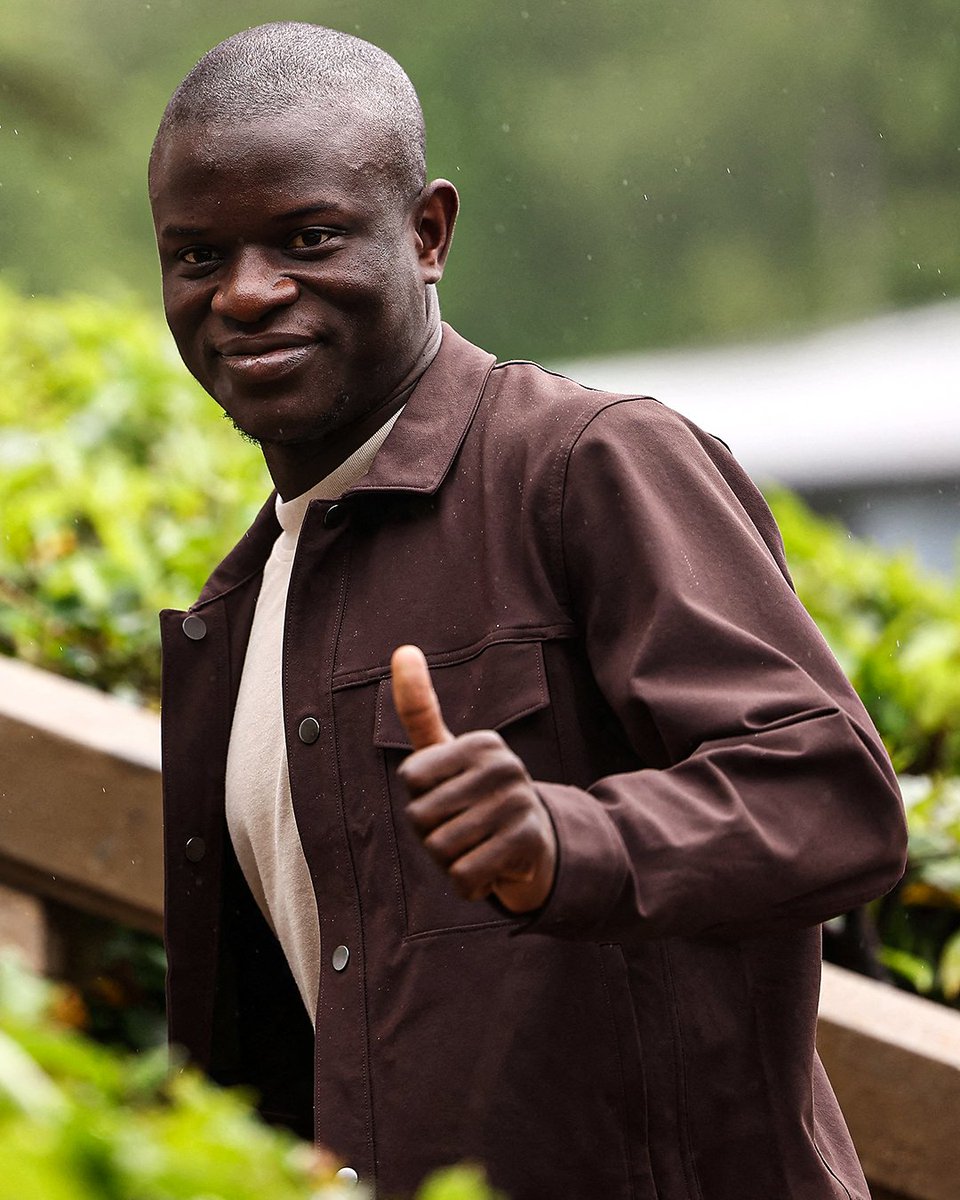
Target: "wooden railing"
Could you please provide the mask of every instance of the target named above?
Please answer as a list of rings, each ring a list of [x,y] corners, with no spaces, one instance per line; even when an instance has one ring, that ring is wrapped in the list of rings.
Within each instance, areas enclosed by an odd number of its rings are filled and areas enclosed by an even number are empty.
[[[156,714],[132,708],[113,698],[8,659],[0,658],[0,907],[0,939],[4,934],[3,899],[38,897],[145,930],[160,930],[162,901],[159,723]],[[960,1014],[829,965],[824,966],[818,1039],[820,1050],[875,1192],[875,1200],[955,1200],[960,1193]]]
[[[137,928],[160,932],[162,915],[162,887],[159,725],[157,715],[132,707],[92,689],[9,659],[0,658],[0,883]]]

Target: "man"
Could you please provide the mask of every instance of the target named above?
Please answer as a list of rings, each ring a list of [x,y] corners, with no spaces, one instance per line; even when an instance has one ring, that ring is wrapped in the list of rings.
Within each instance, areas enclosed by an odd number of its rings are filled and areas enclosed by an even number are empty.
[[[894,776],[871,723],[790,588],[777,532],[761,498],[723,446],[652,400],[595,393],[524,362],[502,365],[440,324],[435,289],[444,268],[459,202],[450,182],[425,182],[420,105],[403,71],[376,47],[327,29],[287,23],[245,31],[213,49],[186,78],[163,115],[149,173],[168,321],[186,365],[245,434],[258,440],[278,491],[187,612],[164,613],[164,737],[170,1024],[172,1035],[217,1079],[254,1085],[267,1115],[327,1144],[381,1197],[407,1193],[435,1166],[475,1158],[514,1200],[593,1197],[687,1200],[864,1197],[866,1187],[813,1043],[819,983],[819,922],[889,889],[903,869],[904,829]]]

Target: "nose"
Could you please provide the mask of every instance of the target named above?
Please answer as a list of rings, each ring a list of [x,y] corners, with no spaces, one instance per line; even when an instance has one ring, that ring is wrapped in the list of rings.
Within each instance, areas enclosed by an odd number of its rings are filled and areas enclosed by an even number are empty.
[[[299,287],[296,281],[278,271],[265,254],[248,247],[240,251],[223,275],[211,303],[212,310],[218,315],[240,322],[251,323],[259,321],[275,308],[288,306],[296,300],[299,294]]]

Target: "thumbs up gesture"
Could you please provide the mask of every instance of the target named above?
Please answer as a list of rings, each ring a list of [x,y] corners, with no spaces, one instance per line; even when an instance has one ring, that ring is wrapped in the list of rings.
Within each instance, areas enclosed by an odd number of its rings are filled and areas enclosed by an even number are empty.
[[[520,914],[540,907],[550,894],[556,869],[557,845],[552,822],[522,762],[493,730],[476,731],[455,737],[445,725],[424,655],[417,647],[407,645],[397,648],[391,660],[394,705],[413,745],[413,753],[400,765],[399,774],[412,797],[406,812],[429,853],[448,874],[461,895],[473,901],[494,894],[507,909]]]

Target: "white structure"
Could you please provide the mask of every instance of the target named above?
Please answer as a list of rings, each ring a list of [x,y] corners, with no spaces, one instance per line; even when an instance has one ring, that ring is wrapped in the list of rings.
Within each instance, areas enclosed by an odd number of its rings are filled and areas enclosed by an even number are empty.
[[[897,313],[787,341],[708,349],[686,349],[567,363],[559,369],[584,383],[613,391],[653,395],[725,440],[758,483],[780,482],[800,492],[817,510],[841,517],[854,532],[890,547],[913,546],[924,564],[948,573],[957,567],[960,538],[960,303],[950,303]]]

